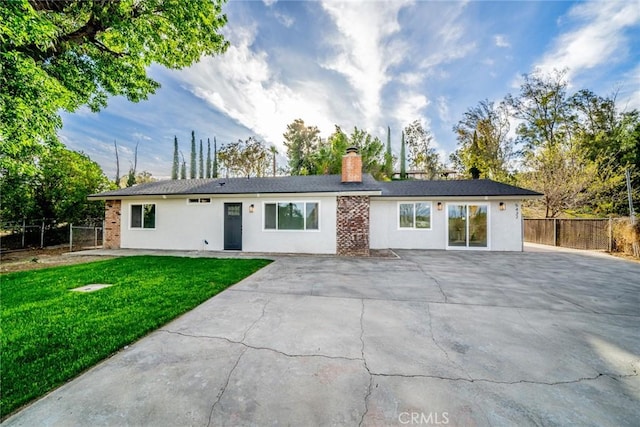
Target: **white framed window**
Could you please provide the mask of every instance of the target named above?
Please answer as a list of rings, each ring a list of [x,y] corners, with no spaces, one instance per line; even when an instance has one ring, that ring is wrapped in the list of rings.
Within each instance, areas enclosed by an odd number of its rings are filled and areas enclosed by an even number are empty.
[[[190,198],[186,200],[188,204],[210,204],[211,202],[211,198]]]
[[[431,230],[431,220],[432,202],[398,202],[398,228],[402,230]]]
[[[293,202],[264,202],[264,230],[280,230],[319,231],[319,209],[320,203],[316,201],[297,201]]]
[[[155,229],[156,215],[156,204],[132,204],[130,211],[130,228]]]

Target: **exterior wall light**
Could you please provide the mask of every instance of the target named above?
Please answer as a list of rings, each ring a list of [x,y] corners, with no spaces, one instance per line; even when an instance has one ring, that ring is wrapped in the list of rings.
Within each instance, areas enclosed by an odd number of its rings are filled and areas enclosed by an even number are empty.
[[[500,202],[499,205],[499,209],[502,211],[506,210],[506,204],[504,202]]]
[[[255,208],[254,204],[251,204],[249,207],[249,213],[254,213]]]
[[[443,209],[443,203],[441,202],[437,202],[437,209],[438,211],[442,211]]]

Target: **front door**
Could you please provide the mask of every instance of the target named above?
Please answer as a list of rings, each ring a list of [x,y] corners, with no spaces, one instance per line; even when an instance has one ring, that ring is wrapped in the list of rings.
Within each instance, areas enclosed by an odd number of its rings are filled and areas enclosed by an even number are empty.
[[[452,204],[448,206],[448,248],[488,248],[488,231],[487,227],[488,221],[488,206],[481,204]]]
[[[242,203],[224,203],[224,250],[242,250]]]

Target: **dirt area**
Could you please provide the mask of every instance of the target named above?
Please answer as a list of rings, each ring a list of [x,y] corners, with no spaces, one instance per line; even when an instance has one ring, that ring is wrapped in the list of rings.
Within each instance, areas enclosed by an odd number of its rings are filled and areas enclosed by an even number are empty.
[[[84,256],[70,255],[68,251],[68,247],[54,247],[56,248],[33,249],[14,251],[8,251],[0,253],[0,273],[31,270],[46,268],[55,266],[76,264],[111,258],[106,256]]]

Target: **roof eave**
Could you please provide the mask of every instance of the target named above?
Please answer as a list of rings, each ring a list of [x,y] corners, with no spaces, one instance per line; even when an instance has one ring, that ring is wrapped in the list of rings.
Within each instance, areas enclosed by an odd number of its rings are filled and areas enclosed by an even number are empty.
[[[418,194],[405,194],[401,195],[395,194],[383,194],[379,197],[390,199],[413,198],[422,198],[446,200],[482,199],[485,200],[499,200],[497,199],[510,200],[539,199],[543,197],[543,194],[537,194],[533,195],[529,194],[522,194],[500,195],[490,194],[468,195],[440,195]]]
[[[194,197],[229,198],[235,198],[242,197],[249,198],[274,197],[278,196],[289,197],[293,196],[298,197],[307,195],[310,196],[379,196],[382,194],[381,190],[352,190],[350,191],[301,191],[297,192],[293,191],[283,192],[262,192],[240,193],[176,193],[172,194],[162,193],[108,195],[94,194],[87,197],[89,201],[111,200],[156,198],[169,199],[184,199]]]

